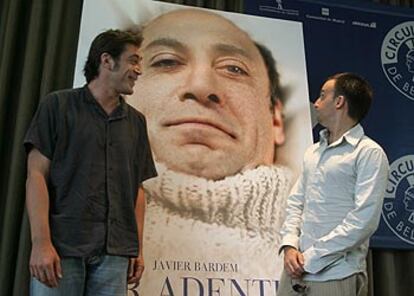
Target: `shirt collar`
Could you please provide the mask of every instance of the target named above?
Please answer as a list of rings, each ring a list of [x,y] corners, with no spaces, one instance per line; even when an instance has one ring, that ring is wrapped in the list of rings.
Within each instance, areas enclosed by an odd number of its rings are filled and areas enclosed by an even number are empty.
[[[119,104],[115,109],[110,116],[111,119],[116,119],[125,117],[127,114],[127,105],[124,98],[121,96],[119,96]],[[91,92],[87,84],[83,86],[83,88],[85,92],[85,98],[86,102],[93,104],[105,115],[107,115],[106,114]]]
[[[358,124],[353,127],[343,134],[335,143],[340,143],[344,141],[345,140],[351,145],[355,147],[361,139],[363,137],[364,133],[363,127],[358,123]],[[328,138],[329,134],[327,129],[325,129],[320,132],[320,145],[324,145],[328,143]]]
[[[346,132],[343,136],[349,144],[350,144],[355,147],[359,142],[364,135],[364,131],[362,126],[359,123],[352,128]]]

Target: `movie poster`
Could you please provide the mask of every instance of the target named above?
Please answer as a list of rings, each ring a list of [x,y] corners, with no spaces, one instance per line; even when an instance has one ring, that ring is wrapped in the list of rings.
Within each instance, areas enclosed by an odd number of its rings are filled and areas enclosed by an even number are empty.
[[[142,27],[144,40],[140,50],[142,55],[142,73],[135,85],[134,94],[126,100],[146,116],[149,137],[159,176],[144,183],[147,201],[144,242],[145,273],[138,287],[130,287],[130,295],[152,296],[159,295],[216,295],[275,296],[282,265],[278,253],[280,228],[284,218],[284,211],[287,195],[300,170],[304,151],[311,143],[311,126],[303,36],[301,23],[149,1],[115,0],[89,0],[84,2],[74,86],[82,86],[85,82],[82,70],[91,41],[99,33],[110,28]]]

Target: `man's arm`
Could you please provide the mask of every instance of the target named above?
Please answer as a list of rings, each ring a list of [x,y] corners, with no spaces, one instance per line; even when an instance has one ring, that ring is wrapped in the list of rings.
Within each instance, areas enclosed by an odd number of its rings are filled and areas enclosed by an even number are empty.
[[[50,287],[57,287],[59,278],[62,278],[60,259],[52,243],[51,238],[49,222],[49,196],[47,186],[47,181],[49,174],[50,160],[42,154],[36,148],[32,148],[28,155],[27,168],[28,173],[26,183],[26,204],[30,223],[32,243],[32,247],[29,267],[31,275],[43,283]]]
[[[383,199],[388,176],[388,161],[384,152],[380,149],[371,149],[361,156],[357,164],[357,177],[354,196],[355,200],[355,206],[353,210],[349,212],[340,224],[327,234],[319,239],[308,249],[303,252],[305,264],[304,268],[306,272],[314,274],[319,272],[345,255],[347,251],[354,248],[362,243],[370,237],[376,231],[380,217]]]
[[[293,278],[300,278],[304,272],[303,268],[304,262],[303,255],[298,250],[299,246],[300,226],[302,223],[302,216],[305,199],[304,194],[304,173],[302,173],[292,190],[288,198],[286,211],[287,213],[286,218],[281,230],[282,240],[281,246],[279,252],[284,251],[284,270]]]
[[[135,208],[135,217],[137,225],[138,233],[139,250],[139,254],[137,258],[130,258],[129,268],[128,273],[128,283],[130,284],[135,283],[139,283],[144,270],[143,245],[143,236],[145,216],[145,210],[146,202],[143,188],[141,185],[138,190],[136,203]]]

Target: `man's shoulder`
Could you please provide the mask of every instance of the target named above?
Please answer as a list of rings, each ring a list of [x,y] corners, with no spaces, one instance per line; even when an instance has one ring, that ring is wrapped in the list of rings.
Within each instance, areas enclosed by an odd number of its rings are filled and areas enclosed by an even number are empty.
[[[361,138],[361,139],[357,146],[356,151],[358,156],[358,160],[364,162],[368,161],[370,163],[381,163],[385,165],[389,164],[387,155],[382,147],[375,141],[369,137],[365,135]]]
[[[368,136],[367,135],[363,135],[358,145],[361,148],[359,149],[368,150],[377,150],[383,152],[381,153],[385,153],[383,149],[380,144],[379,144],[374,140]]]
[[[80,87],[78,88],[71,88],[56,90],[49,93],[48,96],[63,97],[74,96],[79,95],[85,92],[85,91],[84,87]]]
[[[69,100],[71,99],[80,97],[84,92],[84,88],[71,88],[69,89],[64,89],[53,91],[47,94],[43,100],[42,101],[42,102],[47,103],[51,103],[64,100]]]

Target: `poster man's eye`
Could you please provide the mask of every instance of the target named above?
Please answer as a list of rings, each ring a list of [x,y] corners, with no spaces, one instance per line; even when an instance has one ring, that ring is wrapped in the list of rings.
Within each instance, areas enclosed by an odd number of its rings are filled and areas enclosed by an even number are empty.
[[[232,65],[228,65],[230,66],[227,66],[228,71],[230,71],[230,72],[242,75],[247,75],[247,72],[240,67],[238,66]]]
[[[170,59],[163,59],[156,61],[151,64],[152,67],[161,68],[170,68],[178,66],[182,64],[178,60]]]

